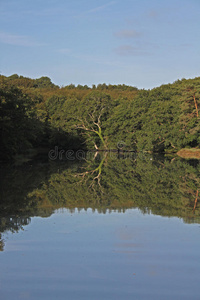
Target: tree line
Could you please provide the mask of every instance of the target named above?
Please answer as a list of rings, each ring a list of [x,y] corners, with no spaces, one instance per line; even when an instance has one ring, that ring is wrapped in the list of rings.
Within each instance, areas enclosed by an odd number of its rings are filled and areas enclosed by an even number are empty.
[[[71,84],[61,87],[52,83],[50,78],[44,76],[37,79],[31,79],[15,74],[8,77],[0,75],[0,134],[1,144],[0,148],[1,160],[13,159],[16,154],[26,153],[32,149],[49,149],[56,146],[60,149],[98,149],[103,150],[116,149],[127,151],[176,152],[182,148],[189,147],[199,147],[200,141],[200,124],[199,120],[200,94],[200,78],[178,80],[171,84],[165,84],[151,90],[140,90],[135,87],[123,85],[100,84],[91,87]]]

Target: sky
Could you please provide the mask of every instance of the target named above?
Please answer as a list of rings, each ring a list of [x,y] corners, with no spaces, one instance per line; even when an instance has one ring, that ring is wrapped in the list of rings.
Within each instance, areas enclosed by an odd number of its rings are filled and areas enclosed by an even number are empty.
[[[115,84],[125,84],[142,88],[149,89],[184,78],[192,78],[200,76],[200,0],[69,0],[0,0],[0,74],[8,76],[16,74],[32,78],[38,78],[42,76],[49,76],[53,83],[63,86],[73,83],[91,86],[98,83]]]

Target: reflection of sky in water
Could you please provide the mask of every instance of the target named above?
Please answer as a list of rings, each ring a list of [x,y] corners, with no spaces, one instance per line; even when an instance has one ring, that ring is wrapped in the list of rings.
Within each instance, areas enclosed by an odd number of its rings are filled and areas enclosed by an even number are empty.
[[[199,299],[200,250],[200,229],[198,224],[186,224],[180,219],[141,214],[138,209],[131,209],[123,213],[114,212],[103,214],[94,213],[90,210],[72,213],[65,209],[56,211],[50,218],[42,218],[38,217],[32,218],[31,224],[24,226],[24,230],[14,234],[8,233],[4,234],[5,244],[5,251],[0,253],[1,268],[0,279],[1,298],[5,300],[16,299],[49,299],[153,299]]]

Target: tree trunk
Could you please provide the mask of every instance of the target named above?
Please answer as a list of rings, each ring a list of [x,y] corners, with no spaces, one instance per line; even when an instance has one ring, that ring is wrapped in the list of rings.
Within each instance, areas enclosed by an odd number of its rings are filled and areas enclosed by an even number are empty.
[[[194,93],[193,97],[196,110],[197,118],[199,116],[198,111],[197,103],[196,98]]]

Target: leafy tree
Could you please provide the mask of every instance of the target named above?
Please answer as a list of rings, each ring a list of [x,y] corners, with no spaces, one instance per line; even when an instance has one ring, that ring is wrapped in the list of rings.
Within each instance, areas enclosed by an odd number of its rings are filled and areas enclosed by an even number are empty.
[[[20,90],[14,87],[0,86],[0,125],[1,147],[0,151],[2,157],[10,157],[14,154],[23,151],[31,146],[32,133],[31,120],[34,116],[33,105],[30,98]]]
[[[54,88],[55,86],[51,81],[51,79],[50,78],[46,76],[42,76],[41,78],[35,80],[35,84],[34,87],[41,88]]]

